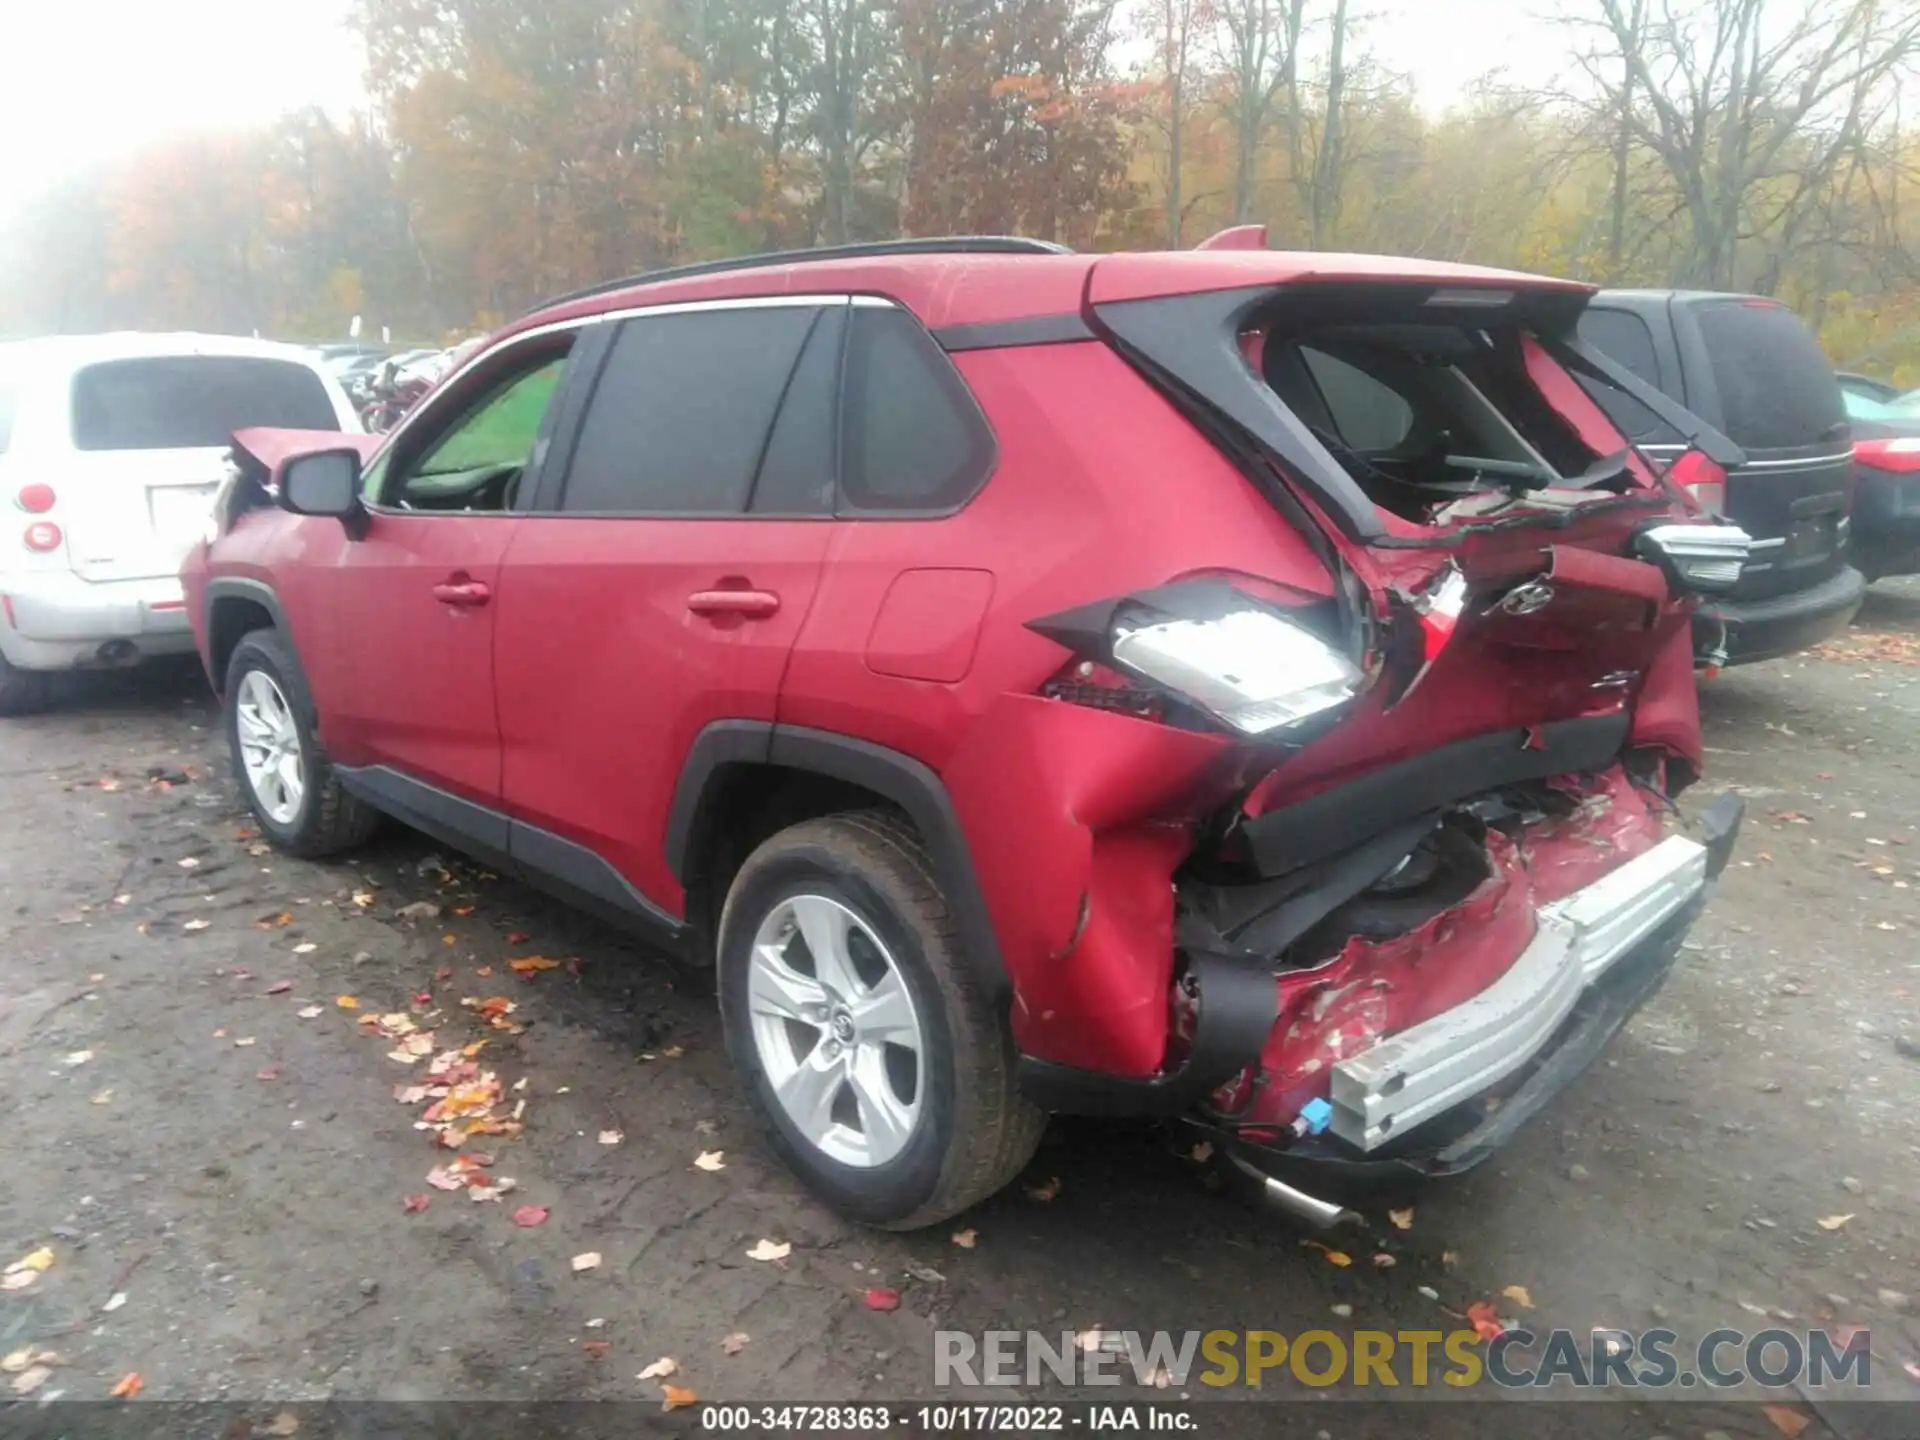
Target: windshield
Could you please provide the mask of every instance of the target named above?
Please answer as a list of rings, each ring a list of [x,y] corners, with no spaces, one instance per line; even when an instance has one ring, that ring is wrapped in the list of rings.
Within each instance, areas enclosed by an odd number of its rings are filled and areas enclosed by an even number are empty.
[[[76,374],[72,390],[72,430],[74,447],[85,452],[223,447],[236,430],[254,427],[335,430],[342,428],[325,386],[313,369],[292,362],[255,357],[187,355],[117,360],[90,365]]]

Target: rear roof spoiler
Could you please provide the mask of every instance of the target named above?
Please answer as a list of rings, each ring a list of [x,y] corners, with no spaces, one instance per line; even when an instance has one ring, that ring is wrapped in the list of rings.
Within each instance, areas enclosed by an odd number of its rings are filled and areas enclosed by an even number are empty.
[[[1538,338],[1551,355],[1573,374],[1586,376],[1637,401],[1722,468],[1730,470],[1745,464],[1748,456],[1740,446],[1704,420],[1576,336],[1551,337],[1543,335]]]

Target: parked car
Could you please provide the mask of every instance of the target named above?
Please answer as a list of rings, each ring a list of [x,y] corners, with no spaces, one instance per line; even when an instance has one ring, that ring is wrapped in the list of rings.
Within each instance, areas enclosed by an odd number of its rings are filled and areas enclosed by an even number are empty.
[[[1920,573],[1920,406],[1905,402],[1907,397],[1897,393],[1892,401],[1880,401],[1847,389],[1845,403],[1851,424],[1856,485],[1853,509],[1852,556],[1869,581],[1896,575]]]
[[[49,672],[135,663],[146,657],[193,650],[178,574],[182,556],[204,530],[234,429],[258,424],[332,431],[360,428],[344,396],[305,350],[237,338],[187,334],[115,334],[38,339],[0,345],[0,491],[11,496],[20,527],[0,560],[0,714],[19,714],[47,701]]]
[[[1835,378],[1846,398],[1856,397],[1879,403],[1888,403],[1898,400],[1905,392],[1898,386],[1886,381],[1853,372],[1836,372]]]
[[[1663,979],[1733,841],[1740,801],[1717,800],[1685,835],[1664,820],[1702,763],[1688,622],[1697,598],[1737,585],[1747,537],[1661,482],[1569,375],[1626,387],[1730,460],[1728,441],[1574,339],[1586,286],[1421,260],[1227,250],[1100,256],[1015,240],[944,240],[738,260],[624,281],[549,304],[480,347],[384,440],[252,430],[235,437],[249,459],[183,571],[202,658],[224,701],[237,781],[272,843],[306,857],[352,850],[385,812],[715,966],[725,1042],[775,1151],[845,1214],[900,1229],[934,1223],[993,1193],[1023,1167],[1050,1111],[1178,1116],[1293,1214],[1333,1219],[1347,1180],[1443,1174],[1473,1166],[1572,1079]]]
[[[1684,477],[1704,503],[1741,525],[1753,538],[1753,555],[1732,595],[1701,608],[1695,622],[1701,663],[1736,664],[1788,655],[1845,630],[1864,599],[1866,578],[1847,561],[1853,458],[1839,386],[1816,338],[1790,309],[1769,298],[1707,292],[1612,290],[1599,293],[1579,323],[1581,337],[1731,438],[1746,454],[1745,463],[1720,474],[1720,467],[1690,464]],[[1592,390],[1593,397],[1646,454],[1677,457],[1688,442],[1665,420],[1618,391]]]

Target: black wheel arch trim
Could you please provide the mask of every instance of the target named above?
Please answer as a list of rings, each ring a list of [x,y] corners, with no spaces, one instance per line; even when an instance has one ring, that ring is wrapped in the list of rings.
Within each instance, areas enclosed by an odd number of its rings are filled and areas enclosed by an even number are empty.
[[[294,639],[286,612],[273,588],[265,582],[247,577],[220,576],[208,580],[205,595],[204,631],[207,649],[202,657],[203,667],[216,694],[225,693],[225,666],[216,657],[214,619],[222,600],[238,600],[258,605],[266,611],[276,629],[286,636],[290,645],[294,645]]]
[[[710,723],[696,738],[684,762],[670,810],[664,851],[671,871],[684,885],[691,877],[693,842],[701,823],[701,812],[717,772],[731,763],[763,764],[816,774],[860,786],[897,805],[914,824],[927,845],[969,955],[1002,997],[1011,991],[997,939],[965,836],[946,788],[936,772],[911,756],[867,741],[829,731],[760,721],[726,720]]]

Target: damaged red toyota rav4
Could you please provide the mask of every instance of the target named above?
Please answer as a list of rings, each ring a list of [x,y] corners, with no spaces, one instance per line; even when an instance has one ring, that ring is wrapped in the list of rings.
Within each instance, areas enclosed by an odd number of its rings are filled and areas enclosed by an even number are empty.
[[[1154,1115],[1187,1121],[1294,1214],[1327,1219],[1352,1181],[1461,1171],[1486,1155],[1575,1076],[1661,981],[1733,842],[1740,807],[1729,797],[1683,824],[1673,800],[1700,772],[1689,612],[1738,581],[1748,542],[1628,445],[1580,382],[1626,390],[1720,465],[1739,461],[1731,442],[1579,341],[1581,284],[1415,260],[1269,252],[1232,235],[1195,253],[1081,255],[1019,239],[916,241],[716,263],[626,280],[546,305],[480,347],[385,438],[248,430],[213,529],[184,572],[201,654],[224,700],[237,777],[268,838],[305,857],[350,849],[387,813],[715,965],[725,1041],[773,1148],[850,1217],[901,1229],[933,1223],[988,1196],[1021,1170],[1050,1112]]]

